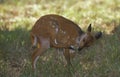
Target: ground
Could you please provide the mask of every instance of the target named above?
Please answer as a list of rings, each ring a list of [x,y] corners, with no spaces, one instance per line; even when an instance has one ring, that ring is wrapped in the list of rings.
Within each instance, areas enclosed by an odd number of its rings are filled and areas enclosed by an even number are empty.
[[[61,0],[32,0],[34,1],[28,0],[19,0],[21,1],[15,0],[0,0],[0,77],[49,77],[101,77],[119,77],[120,73],[120,0],[71,0],[67,1]],[[41,56],[37,64],[37,71],[36,76],[34,73],[31,66],[31,55],[33,51],[31,51],[30,31],[36,20],[40,17],[47,14],[56,14],[61,15],[73,21],[77,24],[82,28],[85,32],[87,27],[91,22],[93,29],[91,30],[96,31],[102,31],[103,35],[102,38],[97,41],[92,45],[89,47],[82,50],[80,54],[77,54],[73,60],[71,61],[74,69],[71,68],[70,71],[65,67],[64,66],[65,61],[62,55],[57,54],[57,52],[53,49],[52,48],[47,51],[43,56]]]

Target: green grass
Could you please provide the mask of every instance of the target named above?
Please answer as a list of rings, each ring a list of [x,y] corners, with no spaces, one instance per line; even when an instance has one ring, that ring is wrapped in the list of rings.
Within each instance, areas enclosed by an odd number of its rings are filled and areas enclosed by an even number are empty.
[[[67,1],[59,0],[32,0],[34,1],[28,0],[19,0],[21,1],[15,0],[3,0],[0,5],[0,77],[52,77],[119,77],[120,75],[120,22],[120,1],[118,0],[90,0],[92,1],[86,0],[71,0]],[[64,67],[65,61],[62,55],[56,54],[58,53],[53,50],[55,49],[49,49],[48,52],[41,56],[37,64],[37,71],[36,76],[34,74],[31,65],[31,55],[32,51],[30,49],[31,45],[30,38],[30,31],[36,20],[41,16],[47,14],[52,14],[50,13],[61,15],[75,22],[85,31],[88,25],[91,23],[94,31],[99,31],[99,30],[103,32],[103,34],[102,38],[94,43],[91,47],[83,49],[81,52],[81,54],[77,54],[73,60],[72,61],[72,62],[74,69],[70,69],[70,71],[68,71],[68,69]]]

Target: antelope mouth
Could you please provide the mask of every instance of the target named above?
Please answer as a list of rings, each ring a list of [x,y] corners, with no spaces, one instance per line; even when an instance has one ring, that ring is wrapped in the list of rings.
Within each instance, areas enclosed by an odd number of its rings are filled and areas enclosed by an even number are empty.
[[[84,48],[82,47],[80,47],[79,46],[78,51],[80,51]]]

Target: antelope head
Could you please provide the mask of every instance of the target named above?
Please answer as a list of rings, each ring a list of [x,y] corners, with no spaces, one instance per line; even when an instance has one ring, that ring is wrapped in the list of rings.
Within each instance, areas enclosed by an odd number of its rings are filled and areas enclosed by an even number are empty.
[[[102,32],[97,32],[96,34],[92,34],[91,29],[92,31],[91,25],[91,23],[88,27],[87,32],[81,35],[79,41],[79,48],[78,49],[79,51],[85,47],[90,47],[88,46],[92,45],[93,42],[98,39],[102,36]]]

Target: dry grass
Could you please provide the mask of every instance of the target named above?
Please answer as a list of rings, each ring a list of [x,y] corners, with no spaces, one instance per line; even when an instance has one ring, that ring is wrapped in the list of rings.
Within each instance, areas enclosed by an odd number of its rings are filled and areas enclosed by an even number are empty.
[[[61,15],[67,18],[72,20],[78,24],[81,24],[79,25],[84,31],[90,22],[91,23],[94,29],[92,30],[96,31],[100,31],[99,30],[103,32],[103,36],[100,40],[96,41],[94,45],[81,51],[82,53],[79,55],[78,53],[76,56],[72,61],[72,62],[74,69],[69,69],[72,70],[68,72],[67,68],[64,68],[64,59],[62,55],[58,55],[53,49],[51,49],[41,57],[40,57],[39,61],[37,65],[38,69],[36,76],[39,77],[70,77],[119,77],[120,73],[120,20],[120,1],[118,0],[90,0],[92,1],[84,0],[79,0],[81,1],[75,0],[66,1],[60,0],[48,0],[50,1],[44,0],[37,0],[33,1],[29,0],[20,0],[22,1],[14,0],[2,0],[5,2],[1,2],[0,7],[0,77],[35,77],[31,67],[31,55],[32,51],[30,51],[31,44],[30,40],[29,33],[33,25],[38,18],[43,15],[52,13]]]

